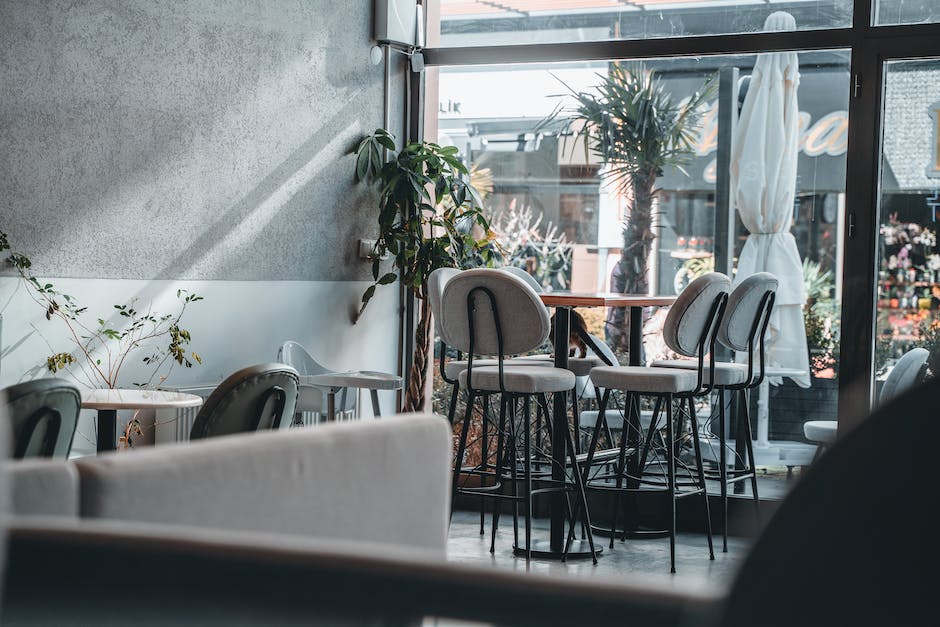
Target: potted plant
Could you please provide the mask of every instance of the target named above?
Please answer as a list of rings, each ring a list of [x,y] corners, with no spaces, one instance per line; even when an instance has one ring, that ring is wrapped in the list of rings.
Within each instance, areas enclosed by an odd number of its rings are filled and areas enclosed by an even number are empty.
[[[431,272],[441,267],[460,267],[464,259],[479,255],[485,263],[493,253],[494,235],[483,213],[479,193],[469,181],[469,172],[458,157],[458,148],[451,146],[444,147],[428,142],[408,143],[395,155],[395,139],[387,130],[378,129],[362,140],[357,149],[356,178],[378,188],[378,236],[371,255],[373,283],[363,293],[360,316],[379,286],[394,283],[396,279],[420,301],[420,312],[415,335],[414,355],[403,406],[403,411],[418,411],[424,408],[430,348],[431,313],[427,290],[427,279]],[[392,257],[396,271],[381,274],[379,261],[387,255]]]
[[[653,71],[640,64],[613,63],[606,75],[599,74],[602,83],[594,90],[579,92],[568,87],[577,102],[569,120],[569,129],[577,122],[581,125],[576,134],[584,137],[585,148],[601,158],[605,166],[600,175],[614,182],[619,193],[629,200],[629,207],[623,227],[623,246],[619,269],[612,289],[621,292],[646,294],[649,290],[648,277],[649,260],[656,235],[653,223],[654,207],[659,190],[655,184],[667,167],[680,167],[693,157],[693,144],[705,103],[714,97],[717,85],[712,77],[687,99],[676,100]],[[613,343],[623,345],[629,337],[622,308],[608,326]]]
[[[32,274],[32,261],[24,254],[13,250],[5,233],[0,230],[0,252],[10,251],[5,261],[17,271],[27,288],[30,296],[44,311],[47,321],[56,319],[64,324],[75,347],[72,351],[57,352],[47,357],[45,365],[50,374],[73,369],[76,380],[92,388],[117,388],[122,369],[131,354],[142,350],[144,363],[153,368],[149,380],[134,384],[142,388],[162,384],[175,364],[190,368],[195,363],[201,363],[201,357],[189,348],[191,333],[180,325],[188,305],[203,299],[199,295],[183,290],[176,292],[182,306],[174,313],[161,314],[149,309],[137,309],[134,302],[113,305],[113,310],[122,324],[115,324],[101,317],[91,324],[86,321],[87,307],[81,305],[75,297],[61,292],[51,283],[40,280]]]

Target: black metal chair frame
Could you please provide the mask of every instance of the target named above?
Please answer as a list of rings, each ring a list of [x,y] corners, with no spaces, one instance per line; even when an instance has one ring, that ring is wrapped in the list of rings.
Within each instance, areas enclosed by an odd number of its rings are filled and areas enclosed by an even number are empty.
[[[572,530],[575,521],[569,495],[572,490],[578,491],[579,507],[583,508],[589,526],[585,486],[576,458],[575,445],[569,429],[566,439],[566,451],[572,468],[573,486],[566,481],[560,484],[544,476],[536,477],[543,486],[533,489],[533,460],[531,442],[530,399],[534,396],[541,412],[550,417],[546,393],[527,394],[507,391],[504,379],[504,362],[503,335],[494,294],[487,287],[477,286],[470,290],[467,296],[467,310],[469,322],[469,343],[467,377],[467,401],[455,463],[452,492],[452,504],[459,492],[512,501],[513,510],[514,546],[517,553],[525,555],[526,559],[531,559],[531,527],[534,495],[564,491]],[[475,302],[477,293],[486,296],[493,318],[497,339],[499,392],[501,396],[495,466],[492,473],[488,473],[488,465],[484,456],[482,472],[479,467],[466,469],[462,467],[474,401],[478,395],[484,398],[484,420],[486,420],[486,400],[491,392],[474,390],[472,380],[476,331],[474,321]],[[486,486],[460,488],[460,475],[464,473],[492,477],[494,484]],[[519,545],[518,510],[520,502],[525,502],[525,549]],[[523,457],[521,461],[524,488],[521,496],[518,489],[520,461],[517,452],[518,430],[522,431]],[[490,552],[495,551],[495,538],[499,517],[499,506],[493,506]],[[516,404],[521,399],[524,407],[521,427],[517,425]],[[512,494],[503,494],[503,481],[509,479],[512,485]],[[597,562],[592,535],[587,533],[593,561]],[[570,547],[570,542],[565,548],[565,557]],[[549,456],[543,463],[551,463]]]
[[[670,517],[669,528],[671,573],[675,571],[676,501],[680,498],[702,494],[710,559],[714,559],[710,514],[694,399],[709,394],[714,388],[714,352],[718,328],[728,300],[728,293],[720,293],[709,310],[709,319],[697,343],[697,382],[694,390],[677,394],[626,391],[625,405],[627,413],[622,430],[618,456],[612,473],[597,475],[592,479],[589,475],[596,450],[598,437],[605,420],[605,414],[612,390],[606,387],[601,397],[597,419],[584,465],[583,483],[590,489],[616,492],[610,531],[610,549],[617,534],[617,520],[623,494],[655,489],[666,490],[670,503]],[[676,477],[676,467],[682,442],[674,436],[680,427],[683,406],[687,406],[691,431],[697,477],[693,479],[688,468],[689,480],[680,482]],[[654,437],[659,431],[659,424],[664,402],[666,406],[666,433],[663,447],[666,452],[666,471],[664,477],[661,470],[647,478],[647,459],[654,444]],[[639,400],[640,396],[653,396],[656,400],[652,417],[642,448],[638,442],[641,430]],[[665,531],[630,529],[625,525],[620,539],[625,540],[628,534],[635,536],[662,536]],[[709,378],[704,377],[706,355],[708,359]],[[672,402],[679,399],[678,412],[674,415]],[[572,527],[566,543],[570,544],[574,536]],[[615,479],[615,486],[607,485],[610,479]],[[680,492],[679,488],[691,488]]]
[[[748,406],[747,391],[760,385],[765,377],[765,336],[775,299],[775,291],[767,290],[762,297],[748,337],[748,371],[744,382],[731,385],[715,385],[718,397],[718,410],[719,466],[717,474],[713,471],[706,471],[706,478],[720,481],[720,494],[722,505],[722,550],[727,553],[728,515],[728,484],[736,485],[750,478],[756,519],[760,520],[759,500],[756,467],[751,436],[751,424]],[[725,390],[732,392],[732,415],[738,416],[736,441],[735,469],[728,473],[725,397]],[[756,373],[754,367],[755,356],[755,343],[758,343],[758,354],[759,368]]]

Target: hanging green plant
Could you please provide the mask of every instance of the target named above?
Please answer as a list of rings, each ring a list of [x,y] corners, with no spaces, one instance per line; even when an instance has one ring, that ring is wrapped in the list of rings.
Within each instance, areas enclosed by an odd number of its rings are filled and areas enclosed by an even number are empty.
[[[568,113],[568,130],[584,138],[585,149],[599,156],[605,165],[602,175],[616,184],[620,193],[629,200],[629,209],[623,225],[623,246],[619,275],[613,289],[619,292],[646,294],[649,290],[648,277],[649,260],[655,238],[653,221],[655,200],[659,192],[656,183],[668,166],[680,168],[693,157],[695,135],[706,104],[717,92],[717,82],[713,76],[688,98],[677,100],[654,72],[640,63],[613,63],[606,74],[598,74],[601,83],[593,90],[580,92],[565,85],[578,104]],[[624,342],[629,337],[622,314],[616,325]]]
[[[420,300],[420,315],[416,329],[414,358],[404,404],[404,411],[417,411],[424,407],[428,357],[430,346],[430,308],[427,296],[427,278],[436,268],[460,267],[465,259],[479,255],[486,263],[493,254],[494,235],[483,212],[480,194],[469,181],[469,172],[459,158],[457,148],[426,142],[409,143],[396,154],[395,138],[386,130],[378,129],[362,140],[357,149],[356,173],[358,179],[376,187],[379,193],[378,212],[379,233],[371,255],[373,283],[365,290],[357,318],[362,315],[378,286],[391,284],[398,280]],[[393,259],[395,271],[381,273],[381,260],[388,255]]]

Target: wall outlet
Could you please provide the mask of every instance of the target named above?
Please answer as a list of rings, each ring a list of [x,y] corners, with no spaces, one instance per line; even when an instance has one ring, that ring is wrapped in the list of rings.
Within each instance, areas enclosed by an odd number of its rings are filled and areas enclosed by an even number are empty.
[[[376,240],[368,239],[359,240],[359,257],[371,261],[373,249],[376,244]],[[384,260],[390,258],[390,254],[386,253],[380,258]]]

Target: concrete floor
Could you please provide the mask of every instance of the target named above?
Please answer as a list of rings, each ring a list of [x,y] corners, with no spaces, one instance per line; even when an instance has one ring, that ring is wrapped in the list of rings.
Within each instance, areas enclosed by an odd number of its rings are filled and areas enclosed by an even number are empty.
[[[490,541],[489,534],[490,519],[487,514],[485,536],[479,535],[479,513],[459,511],[453,515],[448,544],[448,560],[478,566],[488,565],[499,569],[546,574],[563,577],[616,579],[625,575],[639,575],[660,581],[666,586],[678,585],[708,588],[722,588],[729,585],[750,544],[750,539],[730,537],[728,553],[721,553],[720,536],[715,537],[715,561],[709,560],[706,536],[702,534],[680,533],[677,538],[676,559],[676,574],[669,574],[669,538],[616,540],[613,549],[609,549],[609,538],[597,535],[594,541],[604,549],[595,566],[590,559],[570,560],[564,564],[557,560],[533,559],[528,564],[524,558],[515,557],[512,551],[513,533],[511,516],[501,516],[494,555],[489,552]],[[535,538],[547,538],[548,519],[534,519],[533,524]]]

